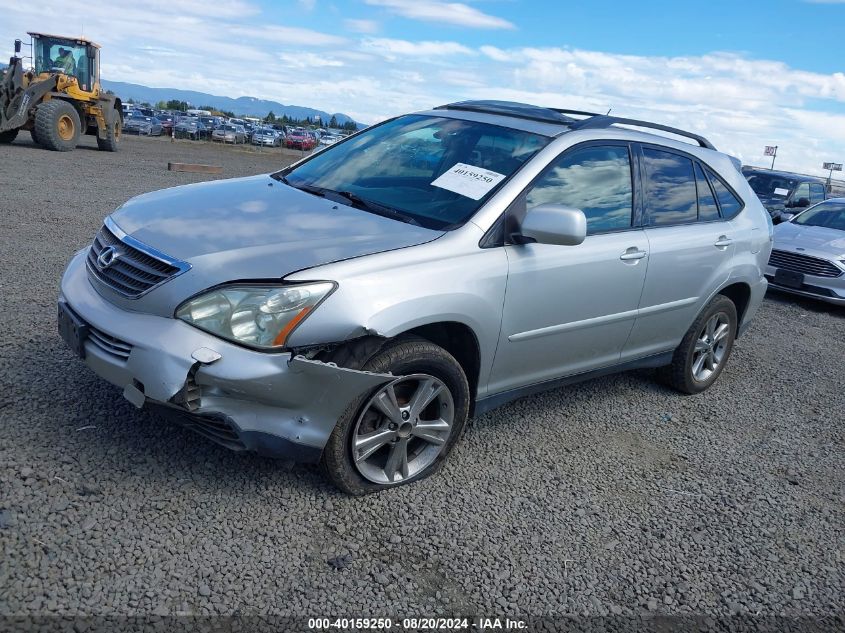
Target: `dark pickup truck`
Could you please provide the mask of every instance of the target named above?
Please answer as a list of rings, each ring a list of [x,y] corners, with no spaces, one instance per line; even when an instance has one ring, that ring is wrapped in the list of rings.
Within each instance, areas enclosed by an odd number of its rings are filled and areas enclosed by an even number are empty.
[[[745,166],[741,171],[748,181],[752,189],[774,219],[780,219],[781,214],[795,214],[807,207],[822,201],[828,197],[825,179],[793,173]]]

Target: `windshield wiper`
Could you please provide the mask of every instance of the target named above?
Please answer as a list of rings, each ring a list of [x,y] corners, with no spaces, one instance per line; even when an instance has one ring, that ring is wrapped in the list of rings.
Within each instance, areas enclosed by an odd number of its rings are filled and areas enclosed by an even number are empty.
[[[311,185],[303,184],[293,184],[284,176],[278,176],[274,174],[270,176],[293,188],[298,189],[319,197],[325,197],[329,190]]]
[[[418,226],[422,226],[416,219],[390,206],[366,199],[351,191],[327,191],[327,193],[332,193],[342,197],[356,207],[380,215]]]
[[[353,206],[384,217],[388,217],[394,219],[417,226],[422,226],[416,219],[392,207],[374,201],[368,200],[351,191],[337,191],[312,185],[300,184],[294,184],[289,181],[286,176],[274,174],[270,176],[289,186],[312,194],[319,197],[338,196]]]

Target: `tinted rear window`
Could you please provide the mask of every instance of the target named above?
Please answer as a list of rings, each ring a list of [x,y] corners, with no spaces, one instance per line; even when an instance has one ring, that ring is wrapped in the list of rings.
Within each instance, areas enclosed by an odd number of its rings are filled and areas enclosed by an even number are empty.
[[[647,215],[647,223],[651,225],[665,225],[692,222],[696,221],[698,215],[696,186],[692,160],[679,155],[650,148],[643,148],[647,183],[646,188],[648,210]]]
[[[695,167],[696,181],[698,192],[698,218],[702,221],[719,220],[719,210],[715,199],[705,176],[700,166],[696,163]]]

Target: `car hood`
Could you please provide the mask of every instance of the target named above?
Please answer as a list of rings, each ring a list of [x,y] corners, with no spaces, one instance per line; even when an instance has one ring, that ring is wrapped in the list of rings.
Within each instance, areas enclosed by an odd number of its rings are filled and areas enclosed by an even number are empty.
[[[145,194],[130,200],[112,214],[111,219],[131,237],[167,255],[190,263],[191,270],[151,292],[149,296],[173,295],[173,300],[181,299],[212,286],[230,281],[253,279],[278,279],[296,271],[346,259],[422,244],[440,237],[443,233],[380,216],[294,189],[266,175],[181,186]]]
[[[774,229],[775,247],[787,250],[796,250],[800,249],[810,254],[833,256],[840,259],[845,258],[845,231],[822,227],[800,225],[790,222],[777,225]]]

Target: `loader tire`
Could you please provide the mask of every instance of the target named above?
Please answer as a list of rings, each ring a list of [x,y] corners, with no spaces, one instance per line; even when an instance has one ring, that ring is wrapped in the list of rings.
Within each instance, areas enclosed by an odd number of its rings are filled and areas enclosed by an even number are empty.
[[[115,113],[114,120],[108,126],[106,133],[106,138],[100,138],[99,133],[97,136],[97,145],[99,150],[114,152],[118,150],[122,129],[122,119],[119,113]]]
[[[39,105],[36,110],[35,123],[36,136],[45,148],[55,151],[72,151],[78,143],[81,131],[81,124],[78,112],[70,103],[56,98]]]
[[[0,133],[0,144],[8,144],[13,142],[16,137],[18,133],[18,129],[14,129]]]
[[[31,136],[32,140],[35,144],[40,145],[41,143],[37,135],[35,128],[33,127],[30,131]]]

